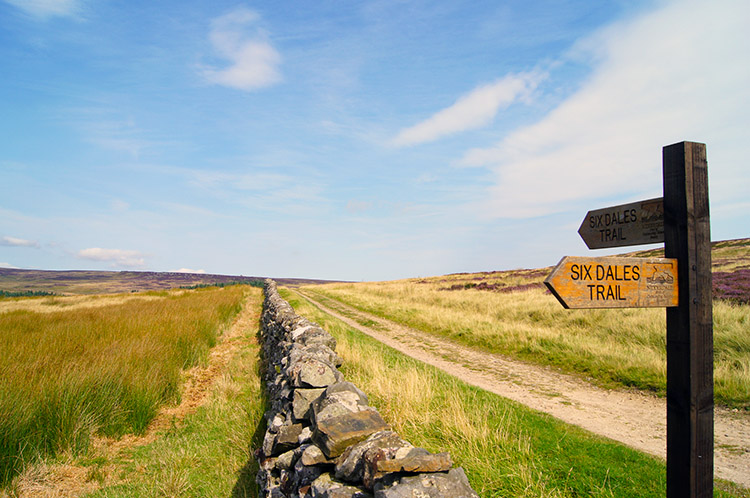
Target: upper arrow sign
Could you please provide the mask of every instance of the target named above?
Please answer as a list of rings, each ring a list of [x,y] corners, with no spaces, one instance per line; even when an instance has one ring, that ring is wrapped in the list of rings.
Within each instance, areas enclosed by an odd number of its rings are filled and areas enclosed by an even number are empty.
[[[664,219],[663,198],[656,198],[638,202],[604,208],[588,212],[578,231],[589,249],[606,248],[664,242]]]
[[[600,258],[564,257],[545,280],[545,284],[565,308],[623,308],[646,307],[669,307],[678,305],[677,266],[677,259],[658,258],[608,257]]]

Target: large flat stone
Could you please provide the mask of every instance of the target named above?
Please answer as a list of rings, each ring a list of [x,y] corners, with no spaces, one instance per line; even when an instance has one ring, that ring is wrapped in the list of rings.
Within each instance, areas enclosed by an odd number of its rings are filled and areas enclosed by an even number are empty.
[[[361,488],[345,484],[335,480],[330,473],[324,473],[319,476],[312,484],[309,491],[309,495],[313,498],[370,498],[373,496]]]
[[[425,498],[479,498],[478,494],[471,488],[462,468],[455,468],[446,473],[432,473],[413,476],[398,476],[398,474],[389,474],[375,485],[374,498],[412,498],[416,497]]]
[[[409,450],[413,449],[413,445],[404,440],[396,433],[392,431],[381,431],[371,435],[367,439],[360,442],[347,448],[345,452],[340,457],[336,466],[336,478],[346,481],[353,482],[363,482],[365,473],[365,455],[381,450],[382,454],[378,456],[381,459],[394,457],[401,449],[404,454],[407,454]]]
[[[336,383],[337,379],[334,366],[326,362],[311,357],[307,357],[293,364],[289,370],[289,374],[291,382],[294,387],[303,387],[307,388],[326,387]]]
[[[332,458],[341,455],[347,447],[362,441],[375,432],[389,429],[389,427],[376,410],[370,407],[358,412],[350,412],[340,416],[330,417],[317,422],[313,431],[313,442],[325,453],[328,458]]]
[[[311,404],[312,414],[312,420],[316,421],[320,421],[330,417],[335,417],[344,415],[347,411],[352,412],[357,412],[368,406],[368,399],[365,393],[350,382],[339,382],[327,387],[322,395],[315,401]]]
[[[388,459],[382,459],[377,462],[376,466],[376,470],[383,473],[392,472],[400,472],[423,473],[445,472],[451,469],[453,465],[452,459],[448,453],[431,454],[422,448],[413,448],[407,455],[402,458]]]

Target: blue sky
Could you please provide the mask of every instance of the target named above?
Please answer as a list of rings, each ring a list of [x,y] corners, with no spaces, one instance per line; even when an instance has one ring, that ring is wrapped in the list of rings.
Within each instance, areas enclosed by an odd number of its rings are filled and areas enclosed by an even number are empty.
[[[464,1],[282,2],[94,0],[0,0],[0,266],[17,268],[182,271],[286,277],[374,280],[553,265],[564,255],[607,255],[587,250],[576,231],[587,210],[661,196],[661,147],[687,139],[707,143],[713,240],[750,236],[750,66],[748,62],[750,3],[745,0],[681,1]]]

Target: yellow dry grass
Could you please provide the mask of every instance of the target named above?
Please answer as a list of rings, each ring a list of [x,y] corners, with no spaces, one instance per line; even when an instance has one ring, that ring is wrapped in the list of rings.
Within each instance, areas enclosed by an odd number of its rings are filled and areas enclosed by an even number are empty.
[[[145,293],[143,294],[86,295],[37,297],[25,298],[7,298],[0,300],[0,314],[20,310],[38,313],[50,313],[65,310],[70,310],[105,307],[135,301],[150,301],[162,299],[164,295],[158,295],[154,293]],[[179,291],[171,291],[169,295],[178,295]]]
[[[0,484],[6,482],[29,461],[67,451],[77,454],[86,450],[93,435],[115,436],[132,431],[138,433],[144,431],[162,403],[179,400],[180,370],[204,363],[209,349],[214,345],[221,326],[240,309],[244,290],[241,286],[221,289],[202,289],[194,291],[161,292],[144,298],[132,298],[128,295],[74,300],[77,306],[59,308],[53,313],[18,310],[0,313],[0,427]],[[92,303],[109,303],[99,306],[87,306]],[[35,298],[40,304],[49,298]]]
[[[550,293],[539,287],[506,293],[469,289],[445,290],[457,281],[464,285],[486,275],[463,275],[385,282],[341,284],[305,287],[307,291],[342,301],[361,309],[417,329],[444,336],[470,346],[555,366],[595,378],[606,384],[612,383],[663,392],[666,381],[666,322],[664,309],[584,310],[564,310]],[[750,335],[746,332],[750,317],[750,307],[717,301],[714,306],[716,365],[715,371],[717,400],[724,404],[744,406],[750,403]],[[542,282],[544,273],[527,271],[490,274],[497,285],[509,287]]]

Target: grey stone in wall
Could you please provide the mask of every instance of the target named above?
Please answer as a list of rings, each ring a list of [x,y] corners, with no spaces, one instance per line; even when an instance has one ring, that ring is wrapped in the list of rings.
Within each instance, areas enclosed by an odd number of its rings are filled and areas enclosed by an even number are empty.
[[[336,459],[328,459],[319,447],[313,444],[309,444],[305,449],[301,457],[302,464],[310,466],[315,465],[335,465],[337,461]]]
[[[336,478],[342,480],[352,482],[363,482],[365,469],[365,454],[374,452],[378,450],[383,450],[385,454],[389,454],[394,457],[400,451],[405,455],[414,446],[403,440],[397,433],[387,430],[374,433],[365,440],[349,447],[341,456],[338,460],[335,471]]]
[[[378,472],[388,473],[395,472],[423,473],[446,472],[452,468],[453,462],[448,453],[433,454],[422,448],[412,448],[407,454],[402,457],[396,456],[392,459],[386,458],[380,458],[378,462],[374,467]]]
[[[323,473],[312,484],[310,490],[310,496],[313,498],[370,498],[373,496],[365,490],[361,488],[337,481],[332,477],[330,473]]]
[[[312,437],[312,441],[321,448],[324,454],[330,458],[341,455],[348,446],[355,444],[365,439],[370,435],[379,431],[389,429],[389,427],[376,410],[370,407],[361,411],[355,412],[347,412],[339,416],[332,416],[316,422]]]
[[[276,456],[293,449],[299,446],[298,438],[303,429],[302,424],[292,424],[286,425],[280,427],[278,432],[275,437],[271,454],[268,456]]]
[[[425,498],[431,497],[474,498],[480,498],[470,486],[463,470],[461,467],[452,469],[446,473],[438,473],[422,474],[414,476],[400,476],[396,474],[391,474],[376,484],[374,498],[412,498],[416,497]]]
[[[325,390],[324,388],[301,389],[295,389],[293,400],[293,412],[294,418],[298,420],[307,419],[309,420],[311,404],[321,396]]]
[[[289,376],[294,387],[311,388],[315,388],[326,387],[337,382],[337,377],[334,372],[336,366],[309,356],[294,363],[289,369]]]

